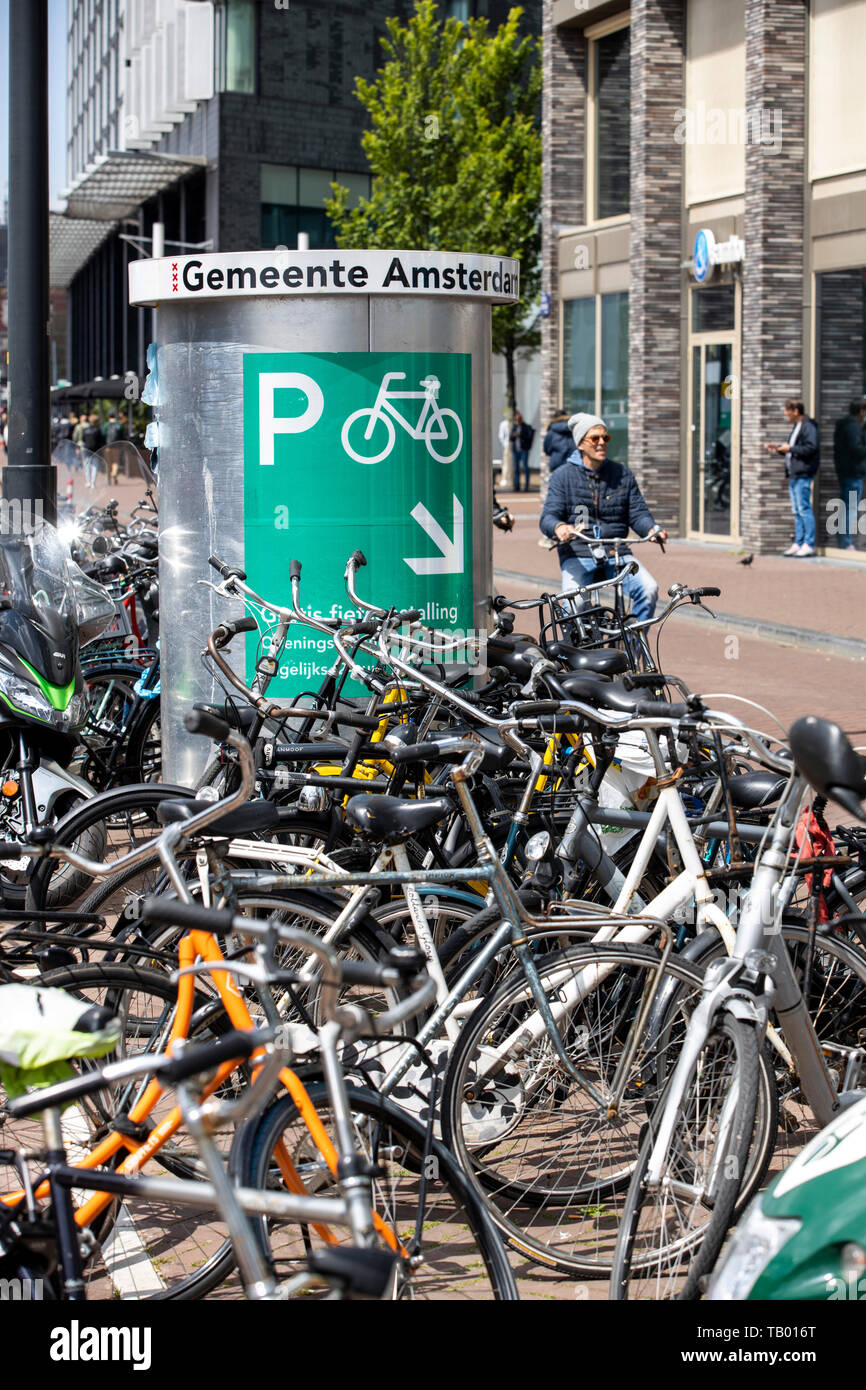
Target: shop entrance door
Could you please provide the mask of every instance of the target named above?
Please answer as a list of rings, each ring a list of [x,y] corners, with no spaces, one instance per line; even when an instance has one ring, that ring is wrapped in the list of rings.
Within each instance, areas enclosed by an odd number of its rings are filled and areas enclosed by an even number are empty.
[[[691,403],[689,472],[690,476],[690,530],[692,534],[709,537],[736,537],[739,533],[739,397],[734,361],[735,345],[734,334],[692,338],[690,369],[690,399]]]

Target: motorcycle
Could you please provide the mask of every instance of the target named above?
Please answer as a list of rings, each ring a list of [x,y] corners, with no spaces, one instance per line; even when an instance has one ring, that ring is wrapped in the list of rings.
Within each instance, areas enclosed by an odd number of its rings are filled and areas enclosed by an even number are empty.
[[[39,521],[29,534],[0,534],[0,814],[0,838],[15,842],[32,839],[33,830],[67,813],[78,802],[93,795],[93,787],[69,770],[87,708],[80,659],[80,647],[100,634],[115,615],[115,605],[105,588],[84,574],[52,526]],[[10,908],[24,906],[30,857],[22,856],[20,860],[6,860],[0,870],[0,900]],[[58,908],[70,904],[89,880],[67,864],[53,876],[47,906]],[[106,828],[99,824],[81,836],[80,853],[98,859],[106,848]]]

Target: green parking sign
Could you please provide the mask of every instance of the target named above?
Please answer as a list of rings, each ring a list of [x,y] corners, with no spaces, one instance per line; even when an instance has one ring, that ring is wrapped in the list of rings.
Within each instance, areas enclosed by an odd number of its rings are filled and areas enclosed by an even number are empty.
[[[357,579],[361,595],[382,607],[419,608],[426,622],[439,629],[469,631],[473,624],[472,578],[471,359],[469,353],[245,353],[243,363],[245,568],[252,588],[282,604],[289,604],[289,561],[302,561],[301,607],[322,617],[355,617],[342,582],[346,560],[355,549],[363,550],[369,563]],[[333,648],[325,635],[294,624],[270,693],[287,697],[317,687],[333,659]],[[247,652],[249,681],[257,649],[251,640]]]

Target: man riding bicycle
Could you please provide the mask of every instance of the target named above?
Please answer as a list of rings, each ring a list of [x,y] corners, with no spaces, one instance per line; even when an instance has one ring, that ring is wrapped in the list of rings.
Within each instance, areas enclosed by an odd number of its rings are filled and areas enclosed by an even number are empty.
[[[606,457],[610,435],[600,417],[580,412],[567,421],[576,446],[563,467],[553,472],[540,522],[541,532],[557,541],[564,591],[573,591],[587,584],[614,577],[617,567],[604,546],[605,539],[626,537],[630,527],[641,537],[664,543],[668,533],[656,525],[632,473],[627,467]],[[659,589],[649,571],[636,561],[638,569],[624,579],[623,590],[631,597],[633,618],[642,621],[653,618]],[[621,553],[623,560],[633,559],[627,547]],[[590,540],[576,535],[581,530]]]

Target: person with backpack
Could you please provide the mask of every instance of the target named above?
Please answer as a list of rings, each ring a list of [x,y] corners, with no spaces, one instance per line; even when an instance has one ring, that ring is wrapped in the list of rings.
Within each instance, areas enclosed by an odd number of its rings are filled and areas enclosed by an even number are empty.
[[[516,410],[514,416],[514,423],[510,432],[515,466],[515,488],[517,492],[521,491],[520,480],[522,468],[525,473],[526,481],[525,492],[530,490],[530,477],[529,456],[536,431],[523,418],[521,413]]]

